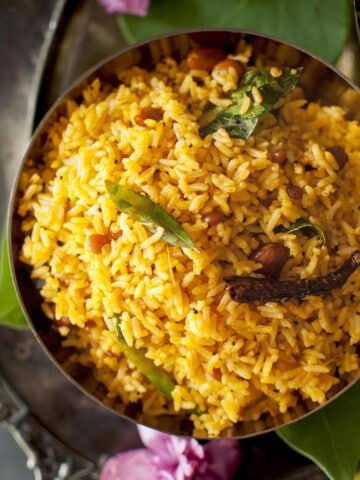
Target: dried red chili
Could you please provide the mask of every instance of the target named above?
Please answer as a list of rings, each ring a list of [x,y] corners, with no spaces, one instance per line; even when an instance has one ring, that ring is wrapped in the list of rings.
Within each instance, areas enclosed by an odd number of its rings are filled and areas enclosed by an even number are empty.
[[[307,296],[327,293],[336,288],[340,288],[360,265],[360,250],[355,250],[339,269],[323,277],[312,278],[295,281],[279,281],[266,278],[243,276],[237,276],[229,277],[224,279],[228,284],[226,288],[229,292],[231,299],[240,303],[248,303],[273,301],[284,302],[293,299],[301,299]]]

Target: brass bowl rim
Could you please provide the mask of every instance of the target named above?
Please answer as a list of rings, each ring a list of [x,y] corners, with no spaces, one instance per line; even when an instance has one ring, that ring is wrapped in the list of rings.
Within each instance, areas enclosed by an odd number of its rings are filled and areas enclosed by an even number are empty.
[[[326,69],[360,95],[360,88],[333,65],[307,50],[293,43],[282,40],[276,36],[263,34],[251,30],[230,28],[192,28],[190,29],[182,29],[172,32],[155,36],[120,49],[115,53],[106,57],[87,70],[71,83],[46,112],[33,133],[17,170],[12,186],[7,211],[6,228],[10,269],[13,283],[24,315],[33,334],[50,360],[68,380],[87,396],[106,409],[133,423],[149,425],[117,411],[105,404],[98,398],[87,390],[73,376],[69,374],[55,357],[42,338],[29,312],[22,295],[17,274],[16,261],[13,250],[14,242],[14,225],[13,221],[19,180],[27,159],[50,119],[58,113],[66,98],[70,96],[91,78],[97,76],[108,65],[130,52],[138,50],[154,42],[175,38],[185,35],[212,33],[231,34],[259,39],[288,47],[313,60]],[[322,404],[286,422],[268,427],[261,430],[233,436],[232,438],[242,439],[261,435],[275,430],[281,427],[290,425],[299,421],[327,406],[348,390],[360,380],[360,371],[358,376]],[[167,433],[173,433],[167,429],[152,427]],[[225,434],[226,438],[232,435]],[[183,434],[181,431],[175,434]],[[215,438],[222,438],[221,435]],[[212,437],[204,437],[207,439]]]

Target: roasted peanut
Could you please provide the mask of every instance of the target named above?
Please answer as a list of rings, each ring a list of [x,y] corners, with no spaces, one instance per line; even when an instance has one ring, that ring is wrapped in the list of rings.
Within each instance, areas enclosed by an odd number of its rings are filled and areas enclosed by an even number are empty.
[[[271,160],[274,162],[279,164],[280,165],[284,165],[287,159],[287,153],[285,148],[279,148],[279,149],[274,151],[272,154]]]
[[[93,234],[88,237],[88,244],[91,251],[96,254],[100,254],[102,251],[102,249],[105,245],[110,244],[111,240],[110,235]]]
[[[215,64],[212,70],[213,71],[225,71],[230,70],[228,69],[232,67],[236,72],[238,76],[238,78],[240,78],[245,74],[246,70],[246,68],[244,64],[240,61],[232,59],[225,59]]]
[[[198,47],[189,52],[186,58],[186,64],[189,69],[193,69],[204,70],[208,72],[211,72],[214,66],[218,63],[226,58],[226,53],[222,50],[218,48],[212,47]]]
[[[252,260],[262,265],[261,269],[257,270],[265,276],[271,278],[278,278],[283,267],[289,257],[289,251],[286,247],[281,244],[274,243],[270,243],[261,247],[252,254],[251,258]]]
[[[207,213],[202,216],[202,220],[208,224],[209,226],[213,226],[218,224],[222,222],[226,217],[224,213],[220,210],[215,208],[211,211]]]
[[[150,119],[157,121],[160,121],[163,117],[163,111],[161,108],[149,107],[144,107],[138,115],[136,115],[134,119],[137,124],[141,126],[145,126],[145,120]]]

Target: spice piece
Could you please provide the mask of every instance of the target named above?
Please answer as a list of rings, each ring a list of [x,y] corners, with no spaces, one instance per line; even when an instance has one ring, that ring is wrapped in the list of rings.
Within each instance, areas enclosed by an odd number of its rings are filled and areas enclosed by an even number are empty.
[[[222,372],[220,368],[214,368],[212,372],[212,375],[214,379],[220,382],[222,378]]]
[[[275,190],[271,192],[270,191],[267,197],[262,200],[261,201],[261,205],[262,205],[267,208],[270,207],[273,202],[278,196],[278,190]]]
[[[65,316],[63,316],[59,319],[57,319],[55,320],[58,325],[63,326],[71,326],[72,324],[69,318]]]
[[[110,232],[111,239],[113,240],[117,240],[122,237],[122,231],[117,231],[119,232]]]
[[[158,122],[158,121],[162,120],[164,111],[160,108],[151,107],[149,106],[150,107],[145,107],[141,110],[139,114],[135,116],[134,121],[140,126],[145,126],[145,120],[150,119],[154,120]]]
[[[349,158],[344,149],[344,148],[338,145],[335,145],[328,148],[327,149],[334,157],[338,165],[339,169],[342,169],[349,160]]]
[[[307,296],[325,294],[336,288],[343,286],[352,273],[360,266],[360,250],[355,250],[339,269],[323,277],[319,277],[310,279],[303,279],[296,281],[280,281],[264,278],[245,276],[237,276],[229,277],[224,279],[228,284],[226,288],[229,292],[231,299],[239,303],[250,303],[259,302],[264,303],[269,301],[284,302],[293,299],[301,299]]]
[[[93,320],[88,320],[85,324],[85,328],[86,330],[90,330],[96,327],[96,322]]]
[[[286,191],[289,197],[296,200],[300,200],[301,199],[303,195],[303,189],[291,183],[286,187]]]

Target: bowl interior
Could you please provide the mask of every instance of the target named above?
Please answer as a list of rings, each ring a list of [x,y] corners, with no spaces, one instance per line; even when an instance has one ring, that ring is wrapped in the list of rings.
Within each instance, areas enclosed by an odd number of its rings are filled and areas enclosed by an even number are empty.
[[[180,59],[184,58],[190,49],[200,45],[221,47],[231,52],[242,38],[253,47],[254,55],[291,67],[302,66],[304,70],[300,82],[308,99],[318,101],[324,104],[335,104],[343,106],[350,117],[360,119],[360,94],[354,85],[331,67],[308,53],[274,39],[247,32],[230,30],[224,31],[209,30],[184,32],[154,39],[123,51],[100,64],[80,78],[50,110],[38,127],[29,146],[14,186],[9,215],[9,241],[11,245],[11,263],[16,286],[25,314],[36,336],[52,360],[63,370],[62,365],[72,351],[61,346],[59,337],[51,328],[50,322],[43,313],[40,306],[41,300],[37,285],[31,280],[28,268],[17,260],[20,246],[23,240],[19,219],[16,214],[17,190],[20,173],[27,158],[41,162],[42,149],[49,124],[62,115],[65,109],[65,98],[80,99],[82,90],[96,77],[112,86],[118,83],[114,71],[122,70],[134,65],[138,65],[151,69],[163,56],[171,56]],[[296,420],[320,407],[313,404],[303,402],[294,411],[275,418],[265,415],[254,421],[238,424],[222,433],[228,437],[244,437],[259,434]],[[125,410],[125,418],[171,433],[192,435],[192,424],[187,416],[168,416],[146,417],[136,405],[130,405]],[[82,390],[103,405],[103,393],[96,383],[90,370],[80,366],[64,373]],[[333,399],[341,392],[338,387],[333,393]],[[350,385],[340,385],[344,391]]]

